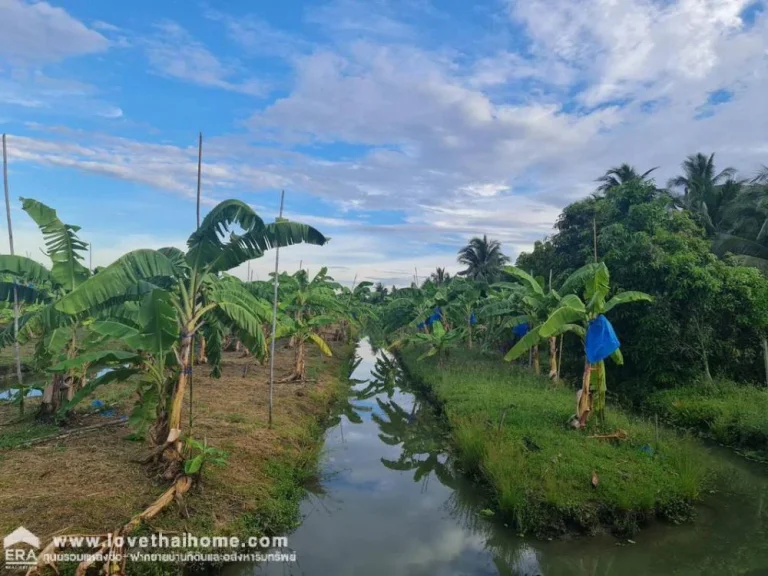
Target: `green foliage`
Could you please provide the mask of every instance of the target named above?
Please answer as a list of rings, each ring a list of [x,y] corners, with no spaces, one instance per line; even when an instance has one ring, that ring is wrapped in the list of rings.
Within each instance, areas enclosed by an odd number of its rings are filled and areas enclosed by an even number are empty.
[[[676,521],[689,517],[693,513],[692,505],[708,485],[708,462],[705,451],[663,429],[657,438],[654,426],[613,409],[607,417],[609,428],[626,430],[628,439],[617,442],[589,438],[589,434],[571,429],[566,425],[574,409],[573,393],[565,389],[552,389],[544,379],[500,362],[495,356],[485,356],[458,350],[439,371],[433,362],[417,362],[418,350],[405,350],[402,354],[407,369],[430,388],[442,404],[458,449],[460,462],[465,471],[478,477],[489,485],[496,508],[505,521],[513,524],[517,530],[542,535],[579,528],[589,533],[602,525],[619,533],[634,532],[641,521],[658,515]],[[592,486],[592,471],[598,474],[599,486]]]
[[[203,467],[207,464],[221,466],[226,465],[228,454],[222,450],[214,447],[208,446],[206,438],[201,442],[191,437],[187,437],[185,443],[186,453],[185,451],[184,470],[185,474],[189,476],[198,476],[202,474]]]
[[[454,330],[446,331],[441,321],[434,321],[431,332],[420,332],[406,336],[406,337],[392,344],[391,349],[398,349],[410,344],[422,345],[426,345],[426,350],[418,359],[422,360],[433,356],[437,356],[439,364],[442,365],[448,354],[449,349],[453,348],[454,341],[461,336],[460,330]]]
[[[705,357],[713,374],[726,374],[738,380],[763,381],[760,336],[766,332],[767,283],[757,270],[734,266],[732,262],[718,259],[710,250],[711,242],[694,212],[671,208],[669,195],[649,183],[634,181],[609,190],[602,196],[577,202],[566,207],[556,225],[557,232],[545,242],[537,244],[533,252],[519,256],[517,266],[541,275],[554,271],[554,286],[561,286],[560,293],[578,292],[579,279],[566,283],[566,278],[577,270],[585,277],[591,273],[584,266],[594,259],[593,232],[596,226],[598,255],[611,272],[612,290],[643,292],[654,297],[653,303],[642,306],[618,307],[610,311],[610,319],[620,337],[625,365],[612,371],[621,391],[638,400],[650,392],[649,388],[664,387],[698,379],[705,371]],[[573,343],[564,356],[564,374],[577,378],[583,367],[576,359],[576,350]],[[606,298],[609,304],[613,293],[607,293]]]
[[[460,275],[486,283],[492,283],[499,278],[503,266],[510,259],[502,253],[500,243],[495,240],[489,240],[485,234],[482,238],[476,237],[472,238],[469,243],[458,252],[458,262],[466,266],[465,270],[459,272]]]
[[[650,396],[647,403],[649,409],[662,415],[664,420],[676,426],[696,430],[724,444],[748,451],[756,452],[764,459],[768,457],[768,389],[739,385],[729,381],[720,380],[713,382],[706,382],[657,392]]]

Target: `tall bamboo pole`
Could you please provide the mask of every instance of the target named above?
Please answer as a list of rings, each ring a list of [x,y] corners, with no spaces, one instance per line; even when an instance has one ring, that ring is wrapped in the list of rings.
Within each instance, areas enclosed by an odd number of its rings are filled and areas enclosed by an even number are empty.
[[[270,366],[269,394],[268,417],[268,424],[271,429],[273,422],[273,399],[274,377],[275,344],[277,311],[278,299],[278,289],[279,283],[278,279],[279,273],[279,242],[276,247],[273,304],[272,332],[271,337]],[[284,204],[284,190],[281,190],[281,196],[279,216],[278,220],[282,219]]]
[[[19,312],[18,293],[15,276],[13,282],[14,314],[14,349],[18,384],[20,388],[19,393],[23,395],[24,391],[22,387],[23,383],[20,358],[20,349],[18,340],[19,322]],[[6,205],[8,229],[9,238],[10,254],[14,256],[14,248],[9,192],[8,176],[7,169],[7,153],[6,134],[2,134],[3,161],[3,174],[5,201]],[[23,396],[21,400],[23,405]]]
[[[201,188],[201,175],[202,153],[202,132],[199,132],[198,147],[197,181],[196,196],[196,229],[199,229],[200,223],[200,210]],[[189,375],[189,428],[191,434],[193,423],[193,374]],[[192,337],[191,359],[190,366],[194,367],[195,336]],[[193,309],[196,303],[192,302]]]
[[[197,227],[199,230],[200,222],[200,210],[201,188],[201,174],[202,152],[202,145],[203,139],[202,132],[199,133],[198,150],[197,180],[196,208],[196,217]]]

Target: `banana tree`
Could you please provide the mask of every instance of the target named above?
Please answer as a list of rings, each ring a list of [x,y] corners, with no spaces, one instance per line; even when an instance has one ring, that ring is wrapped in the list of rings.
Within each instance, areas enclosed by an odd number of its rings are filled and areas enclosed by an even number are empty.
[[[175,312],[179,338],[176,353],[179,373],[170,397],[168,419],[157,423],[156,429],[165,431],[164,446],[172,446],[175,450],[164,450],[165,459],[178,461],[182,456],[181,429],[182,404],[192,371],[191,355],[192,339],[202,327],[218,322],[236,327],[238,338],[257,353],[263,354],[266,350],[262,324],[268,320],[270,308],[268,303],[254,297],[243,284],[220,276],[225,272],[249,260],[262,256],[269,248],[304,242],[321,245],[327,240],[318,230],[306,225],[281,219],[267,225],[244,201],[226,200],[215,206],[188,240],[186,253],[176,248],[153,250],[138,250],[127,253],[73,290],[55,305],[56,310],[68,314],[79,314],[98,309],[115,300],[140,299],[148,292],[161,290]],[[223,237],[235,225],[242,233],[231,232],[228,239]],[[208,342],[209,360],[213,348],[221,343]]]
[[[451,293],[449,296],[450,301],[447,307],[448,318],[457,320],[454,324],[458,326],[464,325],[468,348],[472,350],[473,344],[473,326],[477,320],[477,316],[476,312],[481,295],[481,291],[473,282],[462,279],[456,279],[451,284]]]
[[[556,337],[545,338],[540,333],[539,328],[553,310],[557,308],[561,299],[559,293],[550,287],[547,291],[540,281],[519,268],[508,266],[503,269],[504,273],[509,275],[519,280],[519,284],[498,283],[493,286],[509,288],[511,296],[506,303],[502,302],[487,308],[484,313],[491,316],[495,315],[518,314],[512,318],[511,324],[516,325],[524,323],[528,325],[529,330],[509,351],[505,356],[506,361],[515,360],[528,350],[532,350],[534,371],[538,376],[541,372],[539,347],[542,342],[549,342],[550,378],[556,379],[558,374],[557,359],[557,342]]]
[[[120,349],[101,349],[83,354],[52,366],[49,371],[56,373],[76,369],[101,372],[58,410],[62,416],[99,387],[113,382],[124,381],[131,377],[136,386],[137,400],[129,420],[137,435],[143,437],[151,424],[150,437],[153,444],[158,445],[163,443],[170,399],[178,372],[177,358],[179,338],[179,326],[177,310],[173,306],[169,292],[156,288],[144,295],[140,302],[129,302],[121,307],[120,313],[107,320],[95,320],[89,327],[91,333],[100,337],[99,344],[122,344]]]
[[[323,267],[311,280],[306,270],[300,270],[292,275],[282,274],[280,281],[280,309],[286,316],[278,319],[281,323],[278,338],[290,336],[295,352],[295,371],[282,381],[299,380],[306,380],[305,351],[307,341],[313,341],[325,355],[331,356],[329,345],[317,334],[317,329],[330,324],[341,319],[341,301],[336,295],[336,290],[340,289],[340,285],[327,275],[327,268]]]
[[[392,344],[391,348],[396,349],[409,344],[425,345],[428,346],[427,351],[418,358],[419,361],[432,356],[437,356],[439,367],[444,367],[444,360],[447,355],[449,348],[453,346],[455,340],[461,336],[461,330],[455,330],[446,331],[441,321],[437,321],[432,324],[432,332],[410,334]]]
[[[610,275],[607,267],[603,262],[589,264],[574,272],[565,283],[563,290],[577,289],[582,284],[584,288],[584,300],[575,294],[568,294],[562,297],[559,306],[539,328],[538,333],[540,337],[549,338],[567,332],[572,332],[581,338],[585,346],[585,356],[589,340],[588,332],[591,325],[601,317],[609,313],[617,306],[633,302],[653,300],[651,296],[643,292],[631,291],[617,293],[609,300],[605,301],[610,291]],[[603,358],[592,364],[586,358],[581,390],[577,398],[577,414],[579,426],[583,427],[592,408],[602,417],[604,413],[607,387],[605,363]],[[619,364],[623,364],[623,357],[618,346],[610,357]],[[594,380],[596,393],[592,404],[590,387]]]
[[[18,340],[22,343],[32,337],[39,339],[36,351],[37,360],[41,363],[51,355],[55,356],[63,350],[70,358],[78,353],[78,331],[82,324],[83,316],[76,317],[63,314],[54,307],[59,300],[79,287],[92,275],[82,262],[88,245],[77,236],[80,227],[63,223],[58,217],[55,210],[35,200],[21,198],[23,210],[35,221],[43,235],[46,248],[44,252],[50,259],[52,264],[50,269],[31,259],[23,256],[0,255],[0,274],[10,275],[15,282],[25,287],[18,293],[23,302],[43,304],[20,316]],[[40,410],[42,415],[52,415],[59,407],[67,379],[56,373],[44,389]],[[8,346],[16,340],[12,325],[0,333],[0,346]],[[70,377],[66,389],[67,396],[70,400],[82,383],[78,378]],[[3,293],[7,293],[10,283],[4,282],[0,287]]]
[[[372,305],[368,302],[369,288],[372,284],[371,282],[360,282],[351,289],[345,287],[341,287],[338,297],[342,315],[340,319],[340,340],[348,342],[352,326],[359,331],[364,326],[367,321],[376,318],[376,314]]]
[[[329,345],[318,332],[319,328],[332,324],[338,320],[336,316],[327,316],[321,315],[308,318],[300,316],[294,317],[284,314],[279,317],[275,337],[278,339],[288,337],[295,342],[295,365],[292,373],[278,382],[298,381],[302,382],[306,381],[306,343],[311,342],[319,349],[321,353],[329,357],[333,355]]]

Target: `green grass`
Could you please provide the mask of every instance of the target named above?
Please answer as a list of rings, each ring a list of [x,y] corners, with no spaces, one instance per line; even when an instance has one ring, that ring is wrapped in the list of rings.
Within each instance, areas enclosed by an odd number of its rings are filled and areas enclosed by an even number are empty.
[[[19,424],[12,428],[4,430],[0,427],[0,449],[14,448],[25,444],[36,439],[55,435],[62,430],[53,424],[39,423],[34,421],[34,415],[27,414]]]
[[[407,350],[402,355],[406,367],[415,378],[425,384],[442,406],[452,431],[460,466],[487,486],[497,512],[520,531],[543,535],[570,532],[593,532],[604,528],[620,534],[632,534],[645,522],[656,517],[678,522],[689,519],[709,477],[706,452],[693,442],[665,429],[657,431],[654,425],[629,416],[612,407],[607,407],[606,431],[625,430],[628,438],[620,441],[588,438],[599,430],[578,431],[568,427],[567,422],[575,411],[575,392],[564,387],[554,387],[548,381],[502,362],[499,357],[456,351],[441,369],[432,361],[416,361],[419,351]],[[596,488],[592,484],[593,472],[599,480]]]
[[[676,426],[694,429],[723,444],[734,447],[762,459],[768,458],[768,390],[726,381],[712,383],[705,383],[657,392],[647,401],[650,410],[658,412],[663,419]]]

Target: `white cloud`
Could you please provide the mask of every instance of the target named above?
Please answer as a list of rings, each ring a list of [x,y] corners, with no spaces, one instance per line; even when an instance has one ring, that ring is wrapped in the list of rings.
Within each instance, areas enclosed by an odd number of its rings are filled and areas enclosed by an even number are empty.
[[[262,83],[252,78],[236,79],[242,71],[237,63],[224,63],[202,44],[196,40],[183,28],[175,22],[167,21],[157,25],[157,34],[146,41],[146,51],[150,64],[156,72],[168,77],[190,82],[202,86],[212,87],[256,96],[263,95],[265,87]]]
[[[102,52],[108,49],[109,43],[105,37],[68,14],[64,9],[52,6],[46,2],[31,3],[20,0],[0,0],[0,58],[15,63],[37,63],[54,62],[68,57]]]
[[[286,266],[331,264],[339,278],[349,281],[355,276],[407,283],[414,267],[426,272],[441,264],[455,270],[455,249],[470,236],[485,233],[502,240],[512,256],[549,232],[561,207],[593,191],[595,178],[611,166],[627,161],[642,170],[661,165],[655,175],[661,183],[676,172],[685,154],[716,151],[718,166],[733,165],[749,173],[768,157],[765,136],[768,125],[768,17],[764,13],[747,25],[739,16],[747,0],[587,0],[576,5],[562,0],[520,0],[509,4],[506,24],[519,38],[526,34],[532,43],[519,53],[495,46],[479,55],[472,45],[426,46],[412,17],[405,23],[387,3],[371,3],[365,8],[343,1],[307,14],[318,35],[333,38],[321,46],[272,28],[257,18],[210,13],[244,51],[239,60],[222,60],[177,25],[169,22],[144,46],[157,72],[201,85],[258,94],[262,85],[249,79],[243,64],[252,56],[285,57],[293,72],[285,95],[253,113],[246,133],[206,140],[202,187],[209,203],[226,196],[284,189],[318,196],[338,207],[338,214],[311,215],[311,207],[301,207],[302,218],[329,232],[334,241],[324,248],[296,247],[285,251]],[[193,198],[195,173],[194,134],[188,146],[151,143],[88,133],[68,134],[66,141],[48,133],[14,140],[14,159],[110,175]],[[401,224],[374,225],[348,217],[348,210],[368,210],[372,222],[378,209],[402,211],[407,219]],[[710,118],[694,119],[712,91],[727,88],[734,99],[717,107]],[[37,92],[14,92],[29,107],[44,101]],[[271,266],[262,260],[256,265],[265,278]],[[119,115],[116,107],[103,113]]]
[[[703,79],[716,67],[721,55],[744,25],[739,15],[753,0],[681,0],[661,3],[642,0],[601,1],[593,0],[576,4],[554,0],[523,0],[510,3],[511,15],[525,24],[534,43],[532,48],[542,61],[558,61],[578,70],[591,85],[582,96],[585,104],[592,105],[614,98],[626,97],[646,88],[645,84]]]

